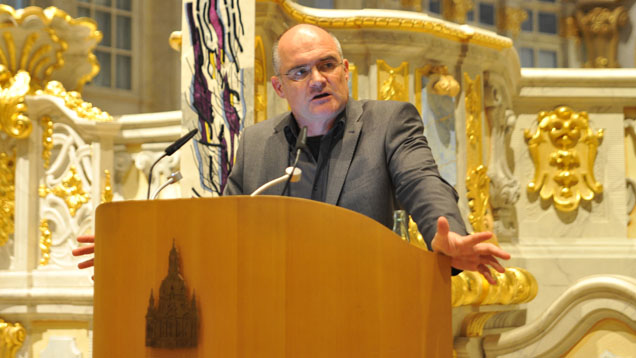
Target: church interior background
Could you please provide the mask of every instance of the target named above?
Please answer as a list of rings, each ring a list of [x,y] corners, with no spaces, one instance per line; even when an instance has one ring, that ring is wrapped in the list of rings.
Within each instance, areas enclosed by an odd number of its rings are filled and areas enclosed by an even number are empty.
[[[497,274],[498,286],[491,286],[478,274],[465,272],[452,279],[453,343],[455,357],[636,357],[636,30],[635,1],[611,0],[260,0],[254,1],[174,0],[3,0],[0,6],[0,318],[0,357],[91,357],[93,286],[91,270],[77,270],[78,258],[70,256],[78,235],[92,233],[96,206],[108,201],[144,199],[148,190],[147,173],[167,145],[194,127],[201,131],[196,140],[155,168],[152,190],[179,170],[184,180],[163,190],[161,198],[216,196],[222,191],[241,129],[287,110],[287,104],[276,96],[268,82],[273,73],[270,48],[278,35],[296,23],[315,23],[339,37],[345,57],[351,62],[350,97],[357,99],[401,100],[414,103],[423,117],[426,133],[443,177],[454,185],[460,195],[459,205],[470,231],[493,230],[493,241],[512,254],[505,274]],[[412,243],[418,245],[417,229],[411,227]]]

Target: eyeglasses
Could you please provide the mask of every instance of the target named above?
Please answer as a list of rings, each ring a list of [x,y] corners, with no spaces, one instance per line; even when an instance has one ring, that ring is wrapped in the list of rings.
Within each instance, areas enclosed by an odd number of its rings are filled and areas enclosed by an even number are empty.
[[[311,74],[313,66],[307,65],[296,67],[283,74],[288,78],[293,81],[299,82],[304,80]],[[338,61],[334,59],[329,59],[318,62],[315,66],[316,68],[322,75],[328,75],[334,73],[337,68],[344,63]]]

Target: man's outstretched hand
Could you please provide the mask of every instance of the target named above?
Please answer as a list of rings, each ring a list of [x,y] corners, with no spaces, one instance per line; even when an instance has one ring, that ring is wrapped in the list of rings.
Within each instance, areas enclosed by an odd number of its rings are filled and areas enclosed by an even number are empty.
[[[80,247],[73,250],[72,251],[73,256],[80,256],[92,254],[94,253],[94,235],[85,235],[83,236],[79,236],[76,240],[80,243],[87,243],[89,244]],[[94,258],[81,262],[78,265],[79,268],[82,269],[94,266]]]
[[[433,251],[445,254],[451,258],[451,265],[458,269],[476,271],[480,272],[487,280],[490,284],[496,284],[496,280],[492,276],[488,267],[489,266],[502,273],[505,272],[505,268],[498,263],[497,258],[506,260],[510,259],[510,254],[493,244],[482,242],[492,237],[492,233],[488,232],[481,232],[466,236],[462,236],[454,232],[450,231],[449,224],[445,217],[439,217],[437,224],[437,232],[432,241],[432,245]]]

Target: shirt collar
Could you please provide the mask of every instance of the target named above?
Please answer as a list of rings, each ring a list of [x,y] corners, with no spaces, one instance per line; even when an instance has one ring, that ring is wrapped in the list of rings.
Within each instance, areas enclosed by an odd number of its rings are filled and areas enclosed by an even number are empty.
[[[284,128],[284,132],[286,140],[291,147],[295,147],[297,138],[299,134],[300,129],[295,118],[293,114],[290,114],[290,119],[288,123]],[[343,109],[337,117],[331,129],[327,132],[326,136],[331,135],[335,137],[340,135],[342,133],[345,126],[345,112]]]

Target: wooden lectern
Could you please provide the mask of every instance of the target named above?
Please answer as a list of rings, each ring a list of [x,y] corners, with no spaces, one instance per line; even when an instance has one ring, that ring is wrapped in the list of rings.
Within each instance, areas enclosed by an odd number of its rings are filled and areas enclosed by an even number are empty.
[[[94,357],[217,357],[222,358],[245,357],[452,357],[450,278],[450,259],[420,249],[405,242],[384,226],[358,213],[323,203],[294,198],[264,196],[119,202],[104,204],[97,209],[94,314]],[[155,308],[178,299],[188,302],[185,307],[196,307],[196,347],[174,348],[146,347],[151,335],[171,335],[173,342],[192,330],[192,321],[184,322],[169,315],[171,324],[155,317]],[[161,283],[177,273],[184,279],[186,296],[180,295],[174,284]]]

